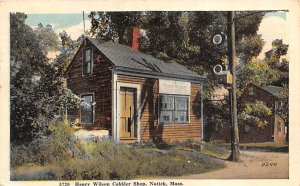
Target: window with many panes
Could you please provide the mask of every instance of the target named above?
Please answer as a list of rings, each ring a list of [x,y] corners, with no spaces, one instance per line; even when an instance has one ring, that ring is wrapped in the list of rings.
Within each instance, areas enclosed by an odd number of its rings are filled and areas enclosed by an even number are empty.
[[[81,111],[81,123],[86,124],[90,124],[94,122],[94,101],[93,94],[88,94],[90,95],[82,95],[81,98],[82,102]]]
[[[92,57],[93,59],[92,54],[92,49],[90,48],[86,48],[85,50],[84,48],[83,59],[83,75],[88,75],[92,74],[92,66],[93,64],[92,59],[93,61]]]
[[[162,123],[187,123],[189,122],[188,111],[188,100],[189,100],[188,96],[167,95],[159,95],[159,122]]]

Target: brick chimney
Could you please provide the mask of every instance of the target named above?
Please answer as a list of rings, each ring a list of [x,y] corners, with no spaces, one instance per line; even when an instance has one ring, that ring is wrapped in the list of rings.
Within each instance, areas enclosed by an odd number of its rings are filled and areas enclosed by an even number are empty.
[[[132,49],[137,50],[139,49],[139,44],[140,32],[139,28],[135,27],[131,29],[129,37],[129,45],[130,45]]]

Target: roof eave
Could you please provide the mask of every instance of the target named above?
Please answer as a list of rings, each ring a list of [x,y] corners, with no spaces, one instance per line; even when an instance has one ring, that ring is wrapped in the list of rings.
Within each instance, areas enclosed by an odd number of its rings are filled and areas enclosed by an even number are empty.
[[[137,69],[128,68],[126,67],[121,67],[119,66],[114,68],[115,71],[116,69],[117,74],[122,75],[136,76],[140,77],[151,78],[159,79],[160,78],[168,79],[181,80],[187,80],[191,82],[203,82],[207,79],[205,77],[201,76],[189,76],[174,74],[170,74],[158,72],[145,71]]]

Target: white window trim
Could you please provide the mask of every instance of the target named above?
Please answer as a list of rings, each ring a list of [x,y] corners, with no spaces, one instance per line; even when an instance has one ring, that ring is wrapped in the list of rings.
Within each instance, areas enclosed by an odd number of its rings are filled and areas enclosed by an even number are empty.
[[[82,66],[82,77],[85,76],[89,76],[93,74],[94,58],[93,51],[93,47],[89,46],[91,47],[84,47],[82,50],[82,64],[81,62]],[[86,62],[85,59],[85,51],[90,49],[91,51],[91,73],[87,74],[85,73],[84,64]]]
[[[117,74],[115,70],[113,68],[112,73],[112,112],[111,110],[112,116],[112,137],[114,141],[118,141],[117,138],[117,115],[118,117],[117,112]]]
[[[97,104],[93,105],[93,109],[92,113],[93,111],[93,116],[92,121],[93,119],[92,123],[83,123],[81,119],[82,119],[81,114],[82,116],[81,110],[81,106],[80,109],[80,124],[87,125],[91,125],[95,124],[95,111],[96,105]],[[84,96],[92,95],[93,101],[93,103],[96,103],[95,98],[95,94],[93,93],[83,93],[85,94],[81,94],[80,97],[81,99],[83,95]]]
[[[157,103],[158,110],[157,108],[158,112],[157,114],[158,116],[158,124],[165,125],[183,125],[190,124],[190,111],[191,113],[190,104],[190,97],[189,95],[185,95],[169,94],[165,94],[161,93],[157,95],[158,105]],[[161,96],[162,95],[166,95],[177,97],[175,96],[180,97],[187,97],[188,99],[188,108],[187,112],[188,116],[188,121],[186,122],[161,122],[160,119],[160,100],[159,96]]]

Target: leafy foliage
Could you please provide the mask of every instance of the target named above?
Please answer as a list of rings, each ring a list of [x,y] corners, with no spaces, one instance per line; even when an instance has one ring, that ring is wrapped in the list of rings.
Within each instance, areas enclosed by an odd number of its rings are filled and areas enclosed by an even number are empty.
[[[273,85],[278,86],[283,88],[282,94],[277,101],[278,103],[282,102],[281,106],[276,106],[277,112],[275,113],[280,115],[285,121],[287,125],[288,123],[288,85],[289,74],[288,71],[288,61],[281,56],[287,55],[288,45],[283,44],[282,40],[273,40],[272,49],[266,52],[266,58],[263,60],[253,58],[249,63],[239,66],[238,71],[238,85],[239,90],[238,95],[241,96],[247,86],[251,83],[260,86]],[[265,118],[271,114],[271,108],[266,107],[265,103],[255,102],[257,103],[244,103],[240,100],[239,108],[240,112],[240,122],[246,124],[255,124],[259,127],[264,127],[266,122],[265,123]]]
[[[238,92],[238,96],[241,96],[247,86],[251,83],[252,83],[259,86],[263,86],[272,84],[272,82],[276,81],[280,76],[278,70],[270,67],[270,66],[266,61],[257,59],[258,58],[254,58],[246,64],[238,66],[237,78]]]
[[[242,111],[239,116],[240,123],[251,125],[256,127],[263,128],[265,127],[267,123],[266,118],[272,114],[271,108],[267,107],[262,101],[256,101],[253,103],[245,103],[243,106]]]
[[[41,23],[39,23],[37,28],[33,31],[37,38],[40,42],[41,46],[41,49],[46,52],[46,54],[50,51],[56,51],[59,47],[59,39],[57,34],[55,33],[50,24],[48,24],[44,27]]]
[[[78,105],[80,101],[73,93],[65,88],[63,74],[53,65],[48,63],[48,59],[45,55],[43,46],[41,44],[42,42],[30,27],[25,24],[25,20],[28,16],[23,13],[10,13],[11,37],[10,42],[11,48],[10,52],[11,72],[10,76],[11,110],[11,142],[16,143],[25,143],[32,140],[37,136],[44,135],[47,131],[48,125],[60,115],[64,112],[67,105],[71,107]]]
[[[204,103],[206,107],[204,110],[204,118],[205,120],[204,125],[205,123],[204,129],[205,137],[204,141],[210,141],[213,136],[213,134],[223,128],[227,125],[229,125],[230,118],[230,114],[229,110],[230,106],[229,99],[226,97],[223,102],[222,100],[218,101],[204,100]]]

